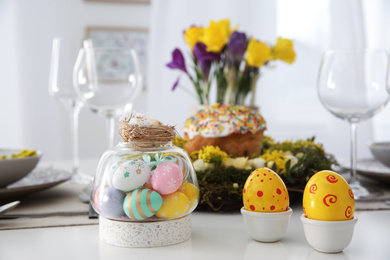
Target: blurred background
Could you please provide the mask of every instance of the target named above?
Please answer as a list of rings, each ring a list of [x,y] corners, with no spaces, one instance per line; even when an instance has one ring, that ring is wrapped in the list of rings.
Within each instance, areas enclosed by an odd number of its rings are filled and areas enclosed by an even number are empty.
[[[44,153],[43,160],[71,159],[69,115],[63,106],[49,95],[48,88],[52,39],[58,36],[81,44],[82,40],[88,38],[94,30],[102,30],[114,33],[123,32],[142,32],[145,40],[141,61],[146,80],[144,89],[133,106],[135,110],[148,113],[149,117],[158,119],[164,123],[174,125],[180,131],[185,121],[191,114],[191,107],[197,105],[196,99],[178,88],[174,92],[170,89],[180,72],[166,68],[174,48],[188,50],[182,36],[183,30],[192,25],[207,26],[210,21],[229,18],[232,24],[256,38],[274,44],[278,36],[292,39],[297,53],[296,61],[291,65],[279,63],[273,68],[264,68],[257,86],[256,102],[268,124],[266,134],[278,141],[304,139],[316,136],[316,141],[324,145],[326,151],[333,154],[338,158],[348,158],[350,146],[348,123],[331,115],[321,104],[317,95],[316,84],[322,53],[328,49],[390,48],[390,0],[279,0],[275,1],[259,0],[117,0],[61,0],[57,1],[45,0],[0,0],[0,148],[30,148],[40,150]],[[80,112],[79,129],[80,158],[99,158],[107,147],[104,119],[84,108]],[[371,157],[367,144],[369,141],[390,141],[390,108],[387,107],[371,120],[362,122],[358,130],[358,158]],[[191,85],[183,75],[180,83]]]

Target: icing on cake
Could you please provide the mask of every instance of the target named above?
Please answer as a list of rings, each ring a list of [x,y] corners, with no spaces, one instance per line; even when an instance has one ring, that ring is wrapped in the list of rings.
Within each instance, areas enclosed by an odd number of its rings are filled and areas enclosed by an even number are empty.
[[[183,132],[187,134],[190,139],[192,139],[197,135],[210,138],[227,136],[235,133],[240,134],[245,134],[249,132],[254,134],[266,128],[266,122],[256,110],[246,107],[238,105],[226,105],[217,103],[213,105],[209,105],[200,110],[187,120],[183,129]]]

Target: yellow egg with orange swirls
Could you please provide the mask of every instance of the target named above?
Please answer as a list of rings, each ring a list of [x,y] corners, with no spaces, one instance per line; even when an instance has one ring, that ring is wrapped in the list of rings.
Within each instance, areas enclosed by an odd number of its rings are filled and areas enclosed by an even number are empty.
[[[314,220],[333,221],[340,221],[349,220],[354,218],[355,202],[353,193],[350,187],[343,177],[337,173],[329,170],[325,170],[316,173],[310,178],[305,187],[303,197],[303,209],[306,217]]]

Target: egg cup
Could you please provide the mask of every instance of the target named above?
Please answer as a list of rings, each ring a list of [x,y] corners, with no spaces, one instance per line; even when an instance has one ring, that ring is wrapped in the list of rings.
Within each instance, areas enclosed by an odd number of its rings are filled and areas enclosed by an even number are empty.
[[[328,253],[338,253],[342,251],[349,245],[353,237],[354,227],[357,222],[357,216],[350,220],[340,221],[327,221],[308,219],[303,213],[300,218],[303,224],[304,231],[307,242],[316,250],[321,252]]]
[[[278,212],[272,212],[268,213],[262,212],[254,212],[245,210],[242,206],[241,211],[248,234],[255,240],[261,242],[275,242],[280,240],[286,233],[290,217],[292,213],[292,209],[289,207],[288,211]]]

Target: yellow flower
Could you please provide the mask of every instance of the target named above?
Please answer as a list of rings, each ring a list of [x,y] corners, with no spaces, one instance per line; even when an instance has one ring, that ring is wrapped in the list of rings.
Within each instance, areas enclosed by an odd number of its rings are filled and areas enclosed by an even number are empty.
[[[179,136],[176,136],[172,141],[173,145],[178,146],[176,147],[184,148],[185,143],[188,142],[188,139],[183,138]]]
[[[189,155],[192,162],[197,161],[195,160],[199,159],[199,151],[194,151],[189,154],[191,155]]]
[[[221,52],[221,51],[226,44],[227,43],[232,31],[230,25],[230,20],[228,19],[223,19],[225,20],[216,21],[218,22],[212,20],[209,25],[209,26],[204,29],[204,33],[202,37],[201,38],[201,42],[202,42],[206,45],[207,49],[207,51],[217,53]]]
[[[264,65],[265,63],[271,59],[271,48],[270,48],[263,42],[258,41],[253,38],[252,38],[249,43],[247,49],[246,63],[250,66],[256,67],[260,67]]]
[[[204,28],[202,27],[193,26],[189,28],[184,32],[184,36],[183,34],[185,40],[192,50],[197,42],[200,42],[200,40],[204,33]]]
[[[278,59],[286,62],[290,64],[294,62],[296,56],[295,52],[293,48],[293,44],[292,40],[286,39],[279,37],[276,44],[273,49],[272,52],[272,60],[274,60]]]
[[[203,160],[204,162],[211,163],[218,165],[225,161],[228,157],[227,152],[226,154],[223,150],[222,152],[219,147],[215,146],[207,146],[205,147],[199,151],[198,158]]]
[[[279,150],[275,150],[271,151],[270,150],[266,150],[264,154],[259,157],[262,158],[266,160],[267,164],[267,167],[269,164],[271,168],[272,166],[272,164],[275,163],[277,167],[278,171],[280,169],[282,169],[281,173],[287,172],[286,171],[285,166],[285,162],[287,161],[283,151]]]

